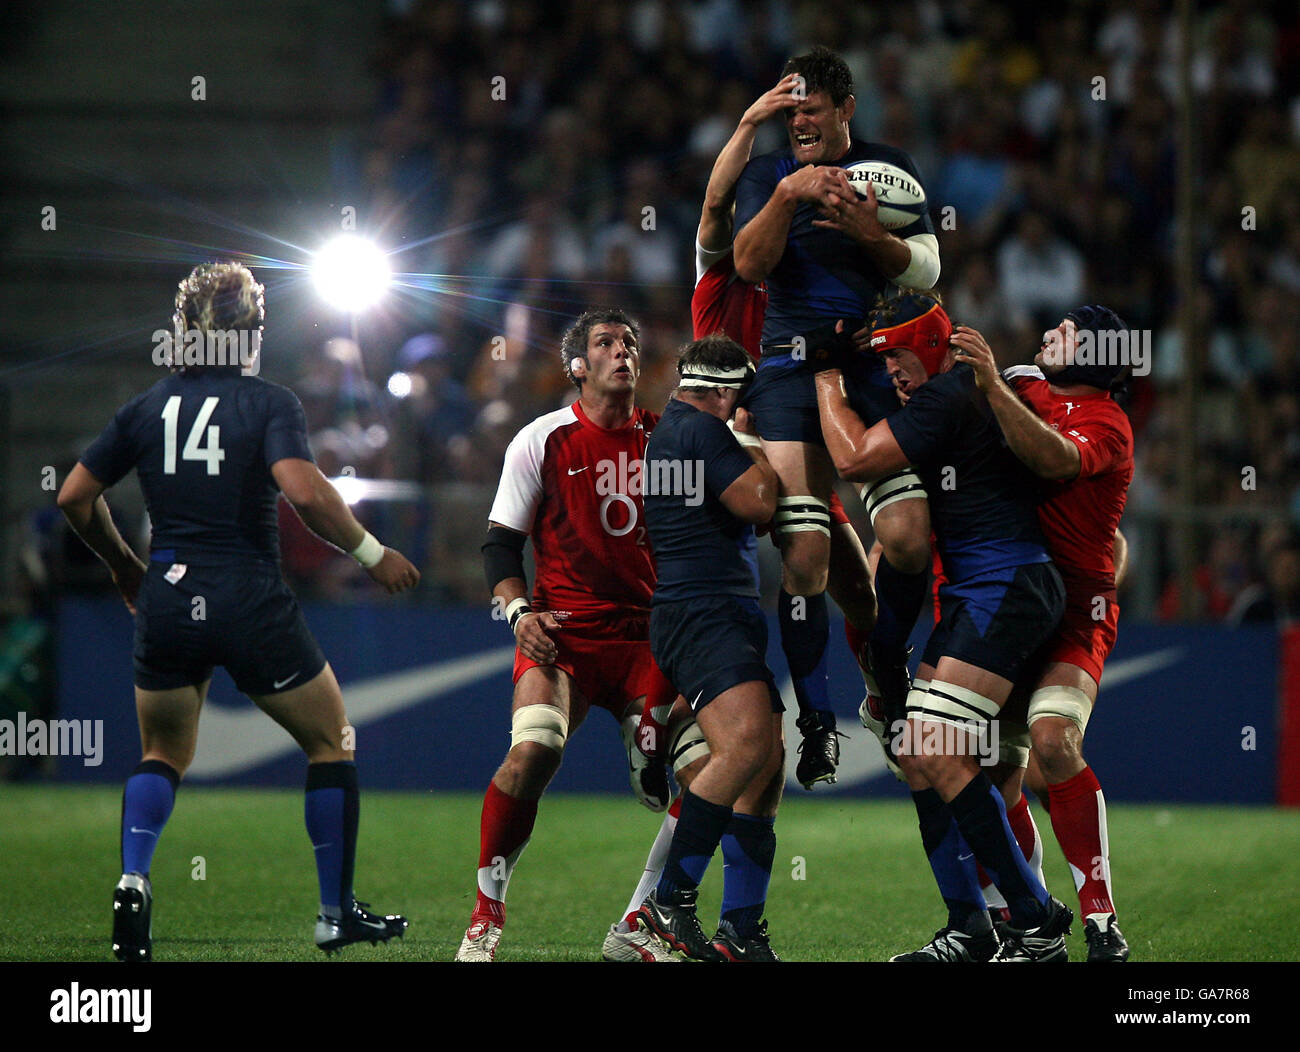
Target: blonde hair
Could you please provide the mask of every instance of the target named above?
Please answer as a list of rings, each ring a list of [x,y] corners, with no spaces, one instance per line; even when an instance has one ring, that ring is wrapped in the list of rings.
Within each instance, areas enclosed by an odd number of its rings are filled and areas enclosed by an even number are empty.
[[[185,333],[191,329],[207,332],[247,330],[260,334],[265,316],[264,289],[247,267],[238,263],[206,263],[198,266],[179,284],[175,299],[173,326],[177,347],[183,341]]]

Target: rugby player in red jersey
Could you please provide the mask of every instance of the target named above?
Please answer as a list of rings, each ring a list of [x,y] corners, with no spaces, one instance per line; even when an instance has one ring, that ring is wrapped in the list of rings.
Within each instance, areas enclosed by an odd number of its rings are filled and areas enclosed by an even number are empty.
[[[456,960],[493,961],[505,920],[505,891],[515,866],[532,833],[540,797],[558,769],[566,741],[594,705],[635,727],[642,706],[670,706],[677,694],[653,662],[648,641],[649,613],[656,575],[643,514],[642,481],[645,447],[659,416],[633,404],[640,363],[637,324],[620,309],[586,311],[563,336],[561,351],[565,372],[581,393],[572,406],[544,415],[523,428],[509,446],[483,549],[488,583],[516,638],[511,747],[488,787],[482,810],[477,900]],[[706,754],[703,738],[683,702],[680,719],[668,718],[669,745],[679,782],[690,783],[689,765]],[[523,545],[531,536],[538,572],[530,600],[523,566]],[[654,954],[659,945],[643,934],[646,952]]]
[[[1046,782],[1052,826],[1076,883],[1091,961],[1126,961],[1130,951],[1119,929],[1112,895],[1105,799],[1097,778],[1082,756],[1083,737],[1097,695],[1105,661],[1115,643],[1119,610],[1115,587],[1124,549],[1116,534],[1133,474],[1133,437],[1128,418],[1112,396],[1132,370],[1130,361],[1098,361],[1129,344],[1114,337],[1129,332],[1114,311],[1090,304],[1070,311],[1055,329],[1046,333],[1034,367],[1014,367],[1000,377],[991,349],[979,332],[958,325],[952,338],[957,360],[971,365],[1013,453],[1046,483],[1046,494],[1039,510],[1039,521],[1066,586],[1066,610],[1029,700],[1027,717],[1033,757]],[[1021,806],[1021,772],[1003,785],[1009,812]],[[1075,355],[1082,337],[1091,341],[1091,353]]]

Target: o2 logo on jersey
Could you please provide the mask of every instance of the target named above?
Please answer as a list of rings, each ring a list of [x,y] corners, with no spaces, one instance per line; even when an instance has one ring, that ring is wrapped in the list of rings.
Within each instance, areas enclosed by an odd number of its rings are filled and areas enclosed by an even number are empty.
[[[617,460],[605,459],[596,464],[595,491],[604,497],[600,507],[601,527],[612,536],[621,537],[638,528],[637,543],[644,544],[645,526],[638,526],[640,502],[634,499],[645,495],[682,497],[685,506],[694,507],[703,503],[703,463],[699,461],[654,460],[648,468],[644,459],[630,459],[625,452],[620,452]],[[623,506],[625,513],[610,514],[615,505]]]

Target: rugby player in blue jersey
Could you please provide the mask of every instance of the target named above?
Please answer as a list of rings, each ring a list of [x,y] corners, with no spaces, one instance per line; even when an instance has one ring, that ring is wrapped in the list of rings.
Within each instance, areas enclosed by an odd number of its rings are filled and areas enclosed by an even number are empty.
[[[646,448],[644,509],[658,573],[652,604],[649,641],[656,663],[690,704],[710,749],[703,767],[682,791],[680,813],[660,880],[639,910],[640,924],[673,949],[700,960],[775,961],[762,918],[775,850],[774,822],[784,780],[783,705],[766,661],[767,625],[758,605],[757,581],[742,551],[749,526],[769,521],[777,504],[777,478],[741,413],[732,432],[726,425],[754,368],[747,352],[730,338],[717,333],[685,345],[677,363],[680,380]],[[720,924],[712,941],[704,935],[695,912],[699,881],[720,845],[726,866]]]
[[[176,789],[194,755],[200,713],[215,665],[225,666],[238,688],[291,734],[307,755],[305,819],[314,850],[321,896],[314,941],[327,954],[351,943],[385,941],[407,929],[405,917],[374,914],[354,899],[352,884],[360,804],[351,736],[338,683],[281,576],[276,497],[282,492],[317,536],[351,554],[389,594],[412,588],[421,576],[402,554],[384,546],[362,527],[312,459],[302,407],[292,391],[242,371],[221,353],[219,359],[187,364],[124,405],[68,475],[57,501],[77,535],[106,563],[135,621],[135,696],[144,756],[125,785],[121,815],[122,876],[114,892],[113,953],[124,962],[152,960],[150,867],[156,845],[173,807]],[[261,332],[264,317],[263,288],[242,264],[199,265],[180,285],[175,301],[174,345],[223,350]],[[102,493],[135,468],[153,525],[149,561],[143,564],[115,529]]]
[[[829,630],[826,594],[831,549],[829,508],[834,470],[822,439],[811,367],[832,337],[840,318],[855,332],[878,297],[896,283],[930,289],[939,276],[938,245],[928,213],[894,232],[882,227],[873,190],[861,197],[850,185],[844,168],[863,161],[887,161],[922,181],[913,161],[904,151],[884,144],[852,141],[849,124],[856,106],[850,69],[836,53],[821,46],[788,61],[782,74],[799,76],[802,98],[785,111],[789,148],[751,159],[736,185],[735,271],[744,282],[766,282],[768,296],[757,376],[743,399],[782,487],[772,530],[781,547],[783,572],[777,620],[802,715],[798,722],[806,745],[836,759],[835,720],[828,703],[826,652]],[[867,478],[863,498],[884,554],[875,573],[878,613],[863,666],[871,668],[867,692],[900,713],[907,693],[906,640],[925,598],[930,563],[928,510],[918,478],[907,467]],[[872,424],[899,408],[889,377],[876,356],[864,355],[844,367],[850,402],[862,418]]]
[[[916,355],[928,377],[895,415],[869,427],[848,401],[838,359],[851,366],[860,354],[843,335],[836,353],[816,375],[816,388],[826,446],[842,478],[872,478],[913,465],[925,485],[946,581],[940,589],[941,620],[931,634],[906,705],[906,722],[891,730],[893,750],[912,792],[925,849],[950,914],[949,928],[964,933],[963,952],[966,960],[1023,959],[1018,944],[1050,945],[1070,930],[1073,912],[1049,894],[1027,864],[1008,822],[1004,801],[985,770],[999,761],[994,736],[998,714],[1036,650],[1052,636],[1065,608],[1065,590],[1038,524],[1036,480],[1005,444],[997,420],[969,365],[955,362],[951,323],[935,295],[905,290],[882,301],[871,316],[871,349],[887,356]],[[1001,948],[979,891],[977,859],[1007,902],[1011,917],[1008,936]],[[924,949],[895,959],[938,960]],[[948,850],[958,836],[970,847],[968,852]]]

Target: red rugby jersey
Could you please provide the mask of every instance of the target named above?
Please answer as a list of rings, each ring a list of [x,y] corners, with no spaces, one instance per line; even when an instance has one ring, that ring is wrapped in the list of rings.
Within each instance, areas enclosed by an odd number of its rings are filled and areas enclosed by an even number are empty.
[[[766,287],[743,281],[735,271],[733,254],[730,247],[720,252],[709,252],[696,241],[697,282],[691,301],[693,337],[698,339],[719,331],[723,332],[746,349],[757,365],[760,357],[760,341],[767,301]]]
[[[577,403],[536,419],[517,434],[507,449],[501,481],[488,519],[532,537],[537,570],[532,600],[535,609],[569,613],[565,627],[607,626],[611,617],[626,615],[648,617],[656,576],[644,521],[641,486],[646,444],[659,415],[638,408],[625,426],[609,430],[592,423]]]
[[[1114,534],[1120,522],[1134,469],[1132,428],[1126,415],[1108,392],[1067,396],[1055,394],[1036,366],[1010,368],[1003,375],[1034,413],[1076,445],[1081,457],[1080,473],[1075,479],[1060,481],[1042,480],[1046,497],[1039,508],[1039,520],[1054,560],[1068,582],[1085,578],[1104,590],[1114,589]]]

